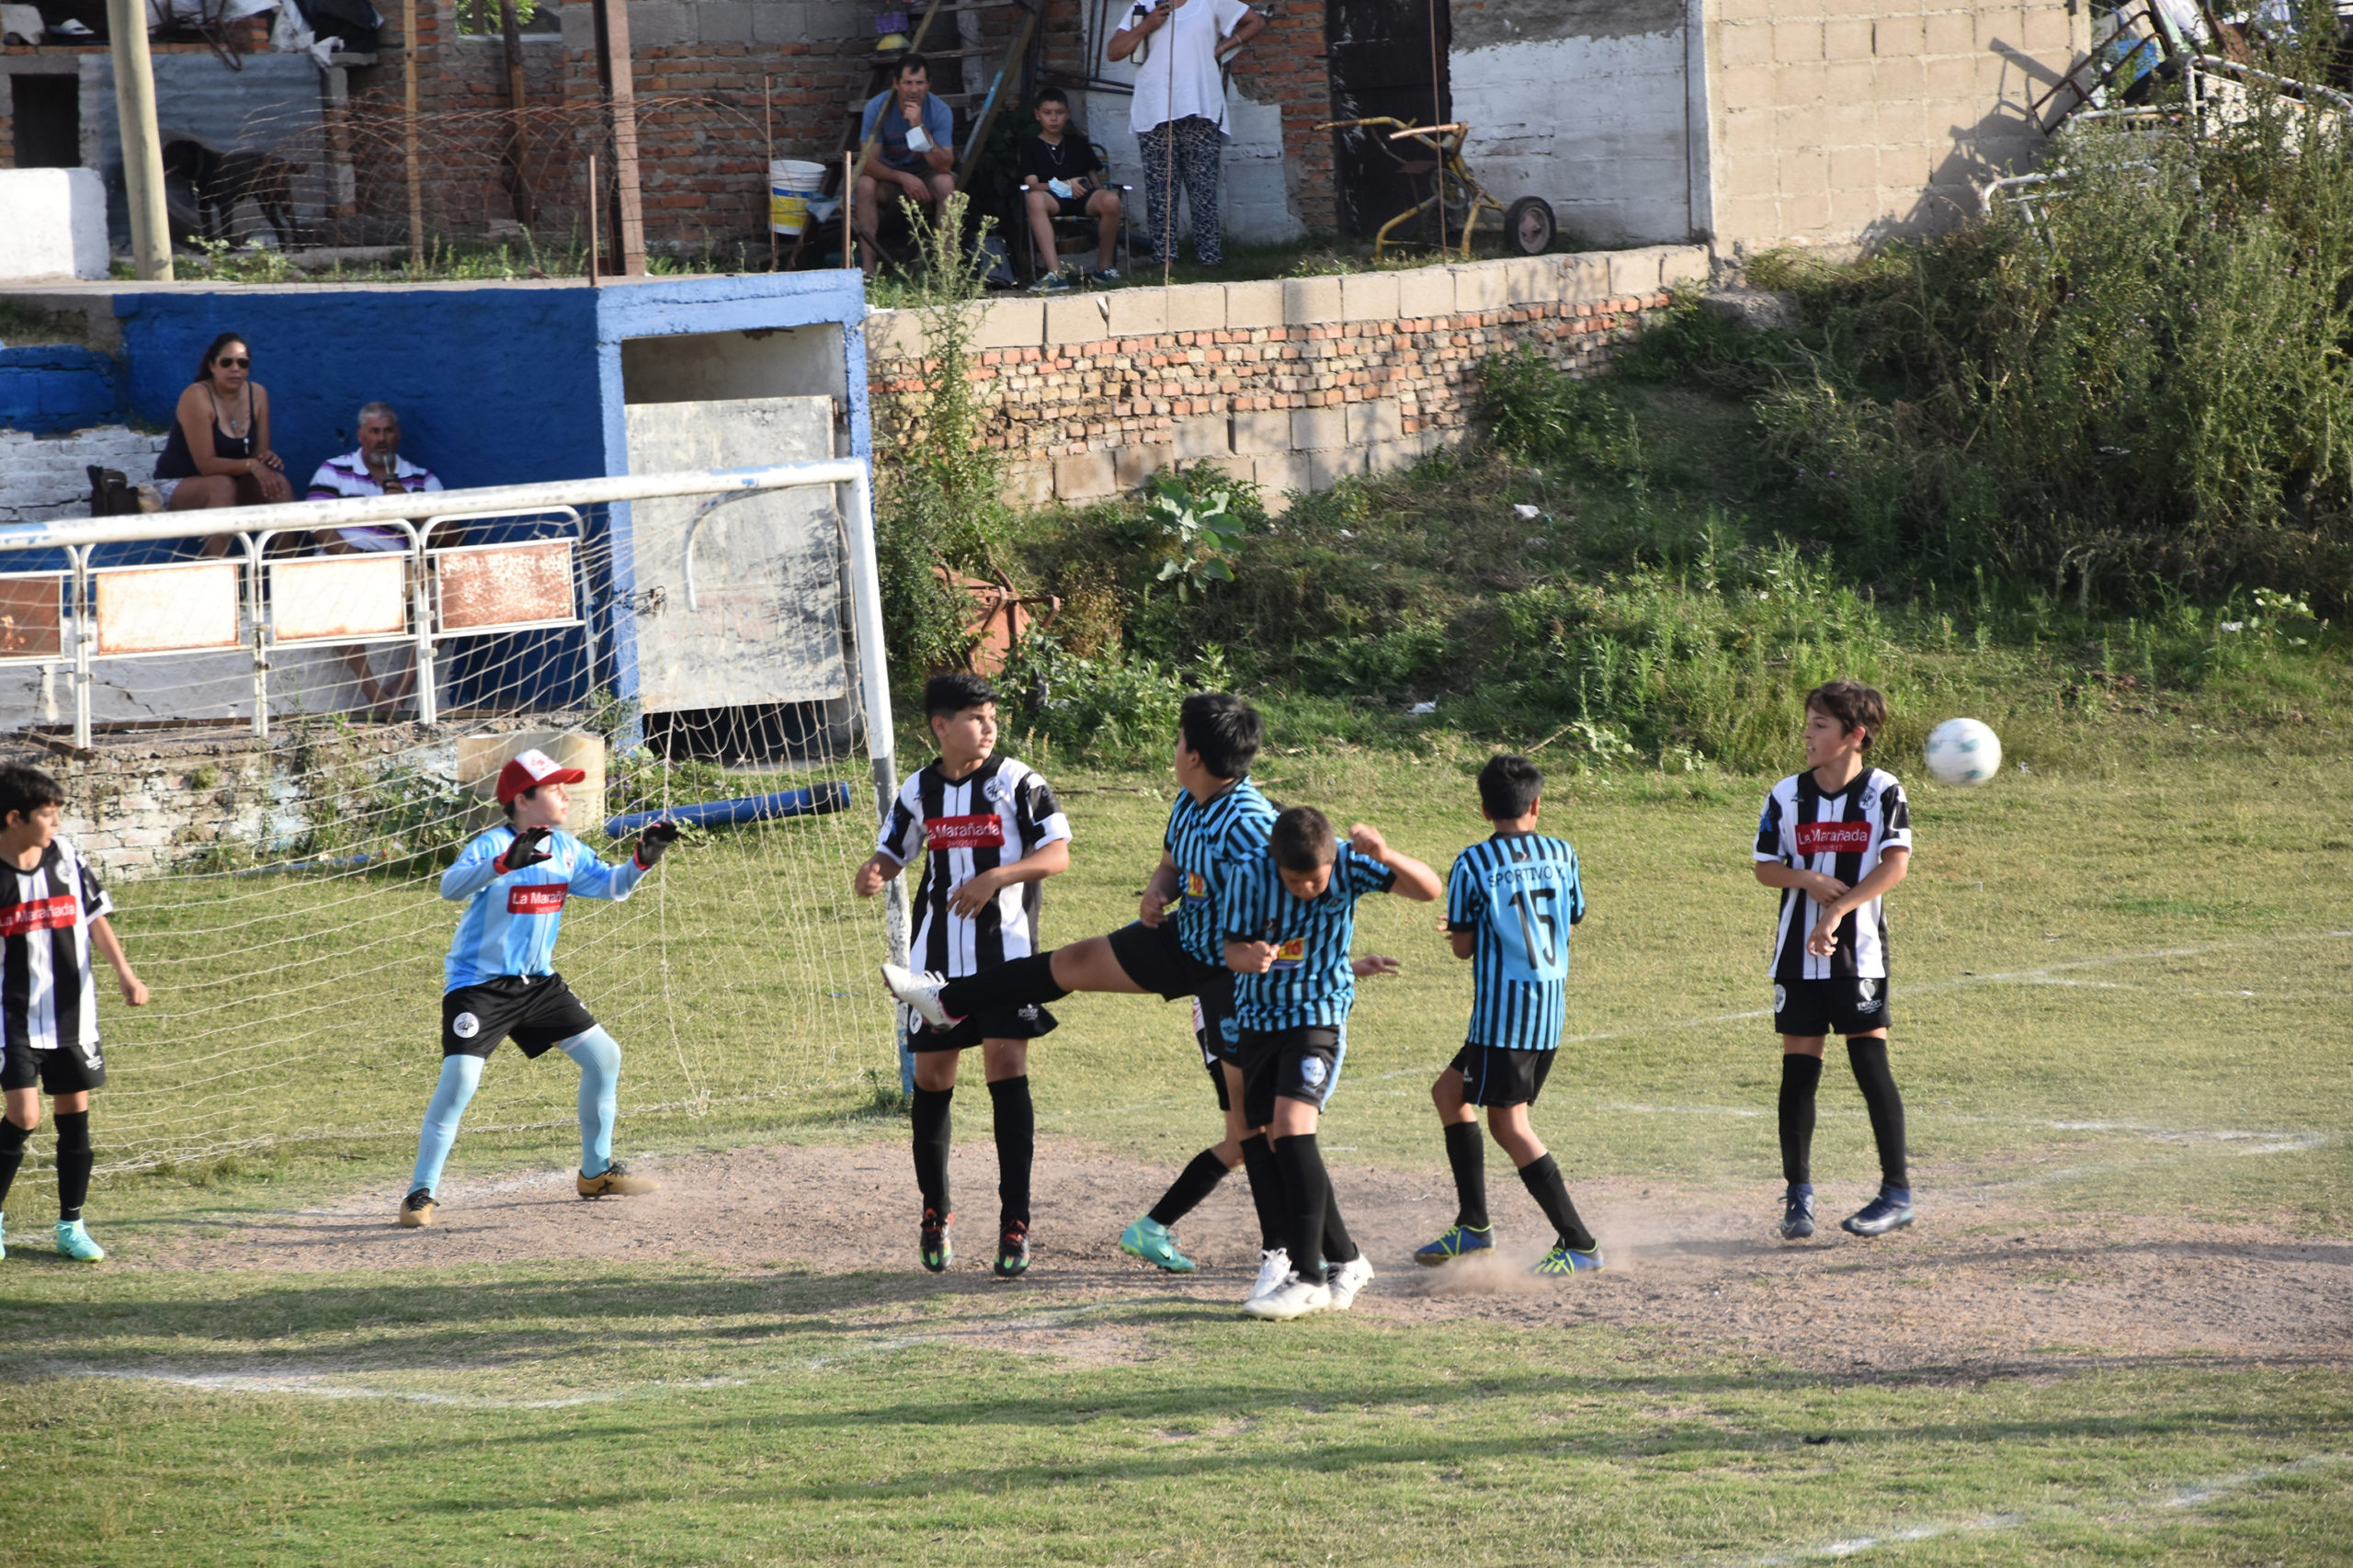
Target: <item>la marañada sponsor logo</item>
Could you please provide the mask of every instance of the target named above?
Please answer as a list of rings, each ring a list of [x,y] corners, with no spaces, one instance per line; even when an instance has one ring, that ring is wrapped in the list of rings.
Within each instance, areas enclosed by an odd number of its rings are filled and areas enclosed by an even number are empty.
[[[510,888],[507,905],[508,911],[511,915],[541,915],[557,914],[563,907],[568,892],[568,887],[563,884],[536,884]]]
[[[77,902],[70,895],[54,895],[47,898],[19,903],[0,913],[0,937],[16,937],[40,930],[68,927],[75,923]]]
[[[1824,853],[1863,853],[1870,848],[1873,831],[1870,823],[1859,821],[1846,822],[1808,823],[1797,824],[1794,835],[1796,848],[1801,855],[1809,856]]]
[[[932,852],[1001,846],[1006,843],[1002,818],[995,813],[986,813],[926,819],[926,848]]]

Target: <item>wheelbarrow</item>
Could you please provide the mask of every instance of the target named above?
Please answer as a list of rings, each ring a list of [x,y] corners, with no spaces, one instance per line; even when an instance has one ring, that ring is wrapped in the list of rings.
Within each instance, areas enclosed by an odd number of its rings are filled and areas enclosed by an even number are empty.
[[[1388,249],[1421,243],[1470,258],[1472,235],[1482,229],[1500,229],[1506,250],[1532,257],[1551,248],[1557,228],[1550,205],[1536,196],[1524,196],[1506,206],[1483,187],[1461,153],[1470,127],[1462,121],[1424,126],[1386,116],[1325,122],[1318,130],[1358,129],[1388,132],[1380,143],[1411,181],[1431,180],[1430,195],[1382,224],[1375,238],[1374,259],[1383,259]],[[1423,235],[1418,240],[1398,237],[1394,231],[1418,219]],[[1408,156],[1409,153],[1427,153],[1427,157]]]

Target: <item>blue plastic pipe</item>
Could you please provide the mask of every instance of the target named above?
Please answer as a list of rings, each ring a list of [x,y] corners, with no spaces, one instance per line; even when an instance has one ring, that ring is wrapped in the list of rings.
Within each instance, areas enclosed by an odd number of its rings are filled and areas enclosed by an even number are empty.
[[[665,810],[627,814],[609,819],[605,827],[608,838],[618,838],[639,830],[654,822],[665,820],[709,828],[735,825],[760,821],[831,812],[848,809],[853,796],[847,782],[835,781],[808,788],[746,798],[676,806]]]

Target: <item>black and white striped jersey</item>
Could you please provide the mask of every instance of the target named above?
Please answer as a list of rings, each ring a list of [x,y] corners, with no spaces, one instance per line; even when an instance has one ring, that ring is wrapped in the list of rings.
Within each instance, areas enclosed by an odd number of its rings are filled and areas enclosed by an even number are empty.
[[[112,904],[96,875],[67,840],[54,839],[30,871],[0,861],[0,1015],[5,1015],[6,1043],[12,1048],[43,1051],[66,1047],[95,1054],[99,1040],[88,923],[111,913]]]
[[[904,866],[919,848],[926,852],[926,866],[915,898],[911,960],[915,968],[953,978],[1035,952],[1041,885],[1035,881],[1002,888],[972,918],[955,914],[949,905],[950,895],[974,874],[1020,860],[1047,844],[1071,838],[1067,819],[1045,779],[1016,759],[992,756],[963,779],[949,781],[936,760],[908,778],[898,792],[880,836],[878,851]]]
[[[1824,793],[1811,769],[1785,778],[1768,793],[1758,825],[1754,859],[1827,874],[1852,888],[1876,869],[1885,850],[1912,848],[1907,801],[1898,779],[1883,770],[1867,767],[1837,793]],[[1847,915],[1837,928],[1836,951],[1827,959],[1808,955],[1804,945],[1821,911],[1815,900],[1800,889],[1782,889],[1770,974],[1778,980],[1883,979],[1888,976],[1888,937],[1882,901],[1875,899]]]

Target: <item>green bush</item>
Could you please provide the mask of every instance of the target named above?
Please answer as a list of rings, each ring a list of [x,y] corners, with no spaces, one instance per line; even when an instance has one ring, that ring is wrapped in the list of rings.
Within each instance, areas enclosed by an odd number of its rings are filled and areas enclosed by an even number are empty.
[[[1606,390],[1558,369],[1532,346],[1523,345],[1506,353],[1489,358],[1483,363],[1480,415],[1496,449],[1534,464],[1570,465],[1597,477],[1616,478],[1636,487],[1643,481],[1645,465],[1638,428],[1629,412]]]

